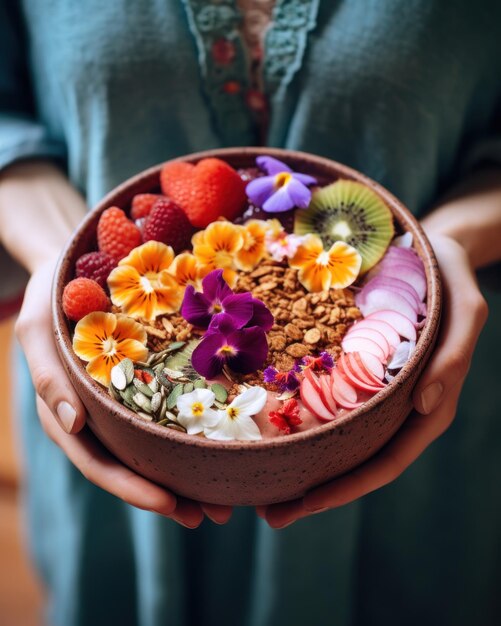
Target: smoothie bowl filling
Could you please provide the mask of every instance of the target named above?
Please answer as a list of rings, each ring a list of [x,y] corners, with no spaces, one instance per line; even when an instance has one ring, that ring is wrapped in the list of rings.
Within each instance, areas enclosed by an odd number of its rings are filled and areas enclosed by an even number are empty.
[[[107,389],[112,398],[144,420],[197,437],[223,441],[281,438],[338,420],[385,388],[412,355],[427,314],[427,285],[423,262],[414,249],[410,232],[397,232],[390,208],[371,186],[345,178],[327,182],[297,171],[271,156],[261,155],[252,169],[236,170],[219,158],[204,158],[195,165],[179,161],[167,162],[160,172],[160,193],[135,194],[129,206],[106,208],[97,224],[96,247],[76,260],[73,279],[64,286],[62,308],[71,325],[73,349],[92,378]]]

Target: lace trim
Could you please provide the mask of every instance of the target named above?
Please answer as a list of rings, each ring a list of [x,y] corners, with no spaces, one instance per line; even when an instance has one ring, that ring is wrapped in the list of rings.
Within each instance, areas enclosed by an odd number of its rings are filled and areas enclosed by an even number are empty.
[[[205,0],[182,0],[186,11],[190,28],[196,42],[204,89],[211,109],[215,126],[224,143],[228,145],[250,145],[255,143],[258,135],[251,110],[247,105],[246,97],[252,90],[245,46],[241,34],[242,15],[234,0],[212,0],[212,5]],[[266,33],[264,54],[263,77],[266,94],[270,97],[283,92],[301,66],[309,32],[315,27],[319,0],[277,0],[273,11],[272,22]]]
[[[248,88],[247,65],[246,56],[239,29],[242,18],[240,12],[235,6],[233,0],[221,0],[216,4],[207,5],[207,0],[182,0],[186,11],[190,28],[197,44],[198,58],[204,85],[204,90],[210,106],[215,126],[224,143],[228,145],[251,145],[255,143],[255,130],[245,104],[245,93]],[[223,62],[215,62],[214,57],[214,48],[222,41],[226,42],[226,48],[231,51],[226,55],[228,60],[224,62],[224,54],[220,57]]]
[[[278,0],[272,16],[272,27],[268,30],[265,40],[265,52],[264,77],[267,95],[271,96],[282,93],[290,83],[301,65],[306,47],[309,32],[315,28],[319,5],[319,0]]]

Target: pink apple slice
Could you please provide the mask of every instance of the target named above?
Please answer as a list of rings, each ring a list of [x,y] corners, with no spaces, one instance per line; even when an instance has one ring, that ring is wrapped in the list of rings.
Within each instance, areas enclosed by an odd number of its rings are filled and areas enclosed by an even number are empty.
[[[354,356],[361,367],[364,367],[367,371],[372,373],[378,380],[382,381],[385,374],[385,370],[381,360],[380,360],[372,354],[364,351],[359,351],[361,352],[354,353]]]
[[[355,389],[372,394],[376,393],[384,387],[379,380],[376,386],[375,385],[368,383],[361,368],[357,368],[361,375],[360,377],[353,367],[352,369],[352,362],[347,359],[341,373],[351,386],[352,385]],[[348,356],[347,354],[342,356]]]
[[[396,261],[404,261],[415,265],[419,267],[423,267],[423,263],[421,259],[418,255],[413,249],[393,246],[390,246],[387,251],[383,259],[392,259]]]
[[[329,411],[323,402],[318,391],[314,387],[309,378],[304,377],[301,383],[300,390],[300,396],[304,405],[314,416],[323,421],[331,421],[337,416]]]
[[[352,329],[366,328],[370,328],[378,331],[384,335],[391,348],[396,349],[400,342],[400,337],[396,330],[385,321],[367,318],[365,318],[354,324],[347,333],[348,335]]]
[[[321,386],[320,381],[318,377],[311,369],[312,368],[306,368],[304,371],[304,375],[310,382],[316,391],[319,393],[321,392]]]
[[[337,415],[338,408],[331,391],[331,382],[330,375],[326,375],[324,374],[319,377],[321,387],[320,392],[322,399],[325,405],[332,414]]]
[[[412,341],[416,341],[417,337],[416,328],[412,321],[408,318],[396,311],[385,309],[373,313],[367,316],[365,321],[368,320],[379,320],[388,323],[400,336]]]
[[[346,365],[354,374],[358,379],[370,386],[380,388],[384,387],[385,385],[383,381],[364,365],[360,358],[357,361],[356,353],[350,353],[345,355]]]
[[[345,336],[342,342],[342,347],[345,353],[356,352],[368,352],[374,355],[380,362],[384,362],[385,358],[383,349],[373,341],[369,339],[361,337],[351,337]]]
[[[383,271],[373,278],[362,288],[361,292],[367,292],[375,288],[381,288],[388,289],[403,296],[412,306],[418,310],[421,302],[413,286],[408,283],[393,276],[387,275]]]
[[[383,334],[377,330],[361,327],[363,328],[357,328],[355,327],[349,331],[345,336],[346,339],[358,337],[365,338],[369,339],[373,341],[383,350],[384,354],[384,359],[386,360],[390,353],[390,346]]]
[[[388,264],[383,265],[378,275],[383,274],[387,276],[393,276],[408,283],[413,286],[420,300],[424,300],[427,288],[426,281],[426,277],[424,269],[420,269],[408,263],[403,263],[393,264],[391,260],[386,263]]]
[[[410,319],[413,323],[417,322],[417,309],[411,306],[407,300],[402,296],[388,289],[376,288],[367,293],[359,292],[355,298],[356,304],[364,316],[367,317],[372,313],[382,310],[390,309],[398,312]]]
[[[364,402],[359,401],[356,389],[334,368],[331,372],[331,387],[332,395],[337,404],[346,409],[351,409],[356,408]]]

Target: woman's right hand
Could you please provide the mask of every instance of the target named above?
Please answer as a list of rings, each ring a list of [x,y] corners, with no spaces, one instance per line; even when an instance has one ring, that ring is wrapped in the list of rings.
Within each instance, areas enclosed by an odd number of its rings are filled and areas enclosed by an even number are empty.
[[[85,426],[86,418],[85,408],[68,378],[57,353],[53,332],[50,303],[51,286],[56,259],[62,246],[71,234],[86,210],[85,202],[60,169],[47,160],[17,162],[0,173],[0,238],[7,249],[31,274],[22,308],[16,326],[16,333],[26,356],[36,391],[39,416],[44,430],[88,480],[134,506],[156,512],[169,517],[190,528],[198,527],[205,514],[216,523],[225,523],[231,515],[231,508],[193,502],[175,495],[134,473],[109,454]]]
[[[190,528],[195,528],[201,523],[205,512],[214,522],[225,523],[232,509],[202,504],[178,497],[167,490],[134,473],[109,454],[85,426],[86,410],[66,374],[58,355],[53,336],[50,302],[51,285],[55,261],[44,263],[33,275],[27,288],[23,305],[16,326],[16,334],[26,356],[37,395],[37,407],[42,426],[45,432],[63,451],[88,480],[131,505],[169,517]]]

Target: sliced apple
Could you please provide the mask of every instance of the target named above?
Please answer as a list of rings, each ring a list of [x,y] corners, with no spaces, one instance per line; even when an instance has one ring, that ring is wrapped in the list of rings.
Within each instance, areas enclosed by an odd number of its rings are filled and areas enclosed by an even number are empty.
[[[304,375],[310,382],[316,391],[319,393],[321,392],[321,386],[319,378],[311,369],[312,368],[306,368],[304,371]]]
[[[330,411],[329,411],[323,402],[318,391],[313,385],[309,378],[305,377],[302,381],[300,387],[300,396],[304,405],[314,416],[323,421],[332,421],[337,416]]]
[[[364,351],[359,351],[361,352],[354,353],[354,356],[361,367],[363,367],[369,371],[377,378],[381,381],[383,380],[385,374],[385,370],[383,365],[381,361],[376,357],[372,354]]]
[[[381,265],[381,271],[377,274],[382,274],[383,273],[388,276],[394,276],[404,281],[413,286],[418,295],[419,299],[422,301],[425,297],[427,288],[426,281],[426,276],[424,270],[410,263],[397,262],[392,259],[390,259]]]
[[[417,337],[416,328],[413,322],[407,317],[396,311],[385,309],[373,313],[367,316],[365,320],[379,320],[387,322],[400,336],[412,341],[416,341]]]
[[[375,288],[367,292],[360,291],[355,298],[356,304],[365,318],[374,312],[389,309],[399,312],[407,317],[413,322],[417,322],[417,308],[413,307],[403,296],[386,288]]]
[[[354,352],[369,352],[379,359],[380,362],[384,362],[385,358],[383,349],[371,339],[359,337],[347,337],[346,335],[342,341],[342,347],[345,353]]]
[[[320,385],[320,394],[324,403],[330,412],[337,416],[338,408],[336,402],[332,394],[331,389],[331,380],[330,375],[323,374],[319,377]]]
[[[391,350],[390,346],[388,342],[382,333],[377,330],[371,329],[364,327],[354,327],[345,335],[345,339],[359,337],[368,339],[373,341],[383,350],[384,354],[385,361],[389,355]]]
[[[384,385],[381,380],[378,379],[373,375],[364,367],[360,366],[356,360],[353,353],[347,355],[343,355],[345,358],[345,376],[347,376],[355,387],[369,393],[375,393],[382,389]]]
[[[361,328],[370,328],[378,331],[384,335],[387,341],[393,350],[401,343],[400,336],[392,326],[385,321],[373,319],[365,318],[354,324],[347,333],[347,335],[353,330]]]
[[[332,395],[337,404],[346,409],[351,409],[356,408],[364,402],[358,400],[358,395],[356,389],[334,368],[331,372],[330,376],[331,378],[331,387]]]

